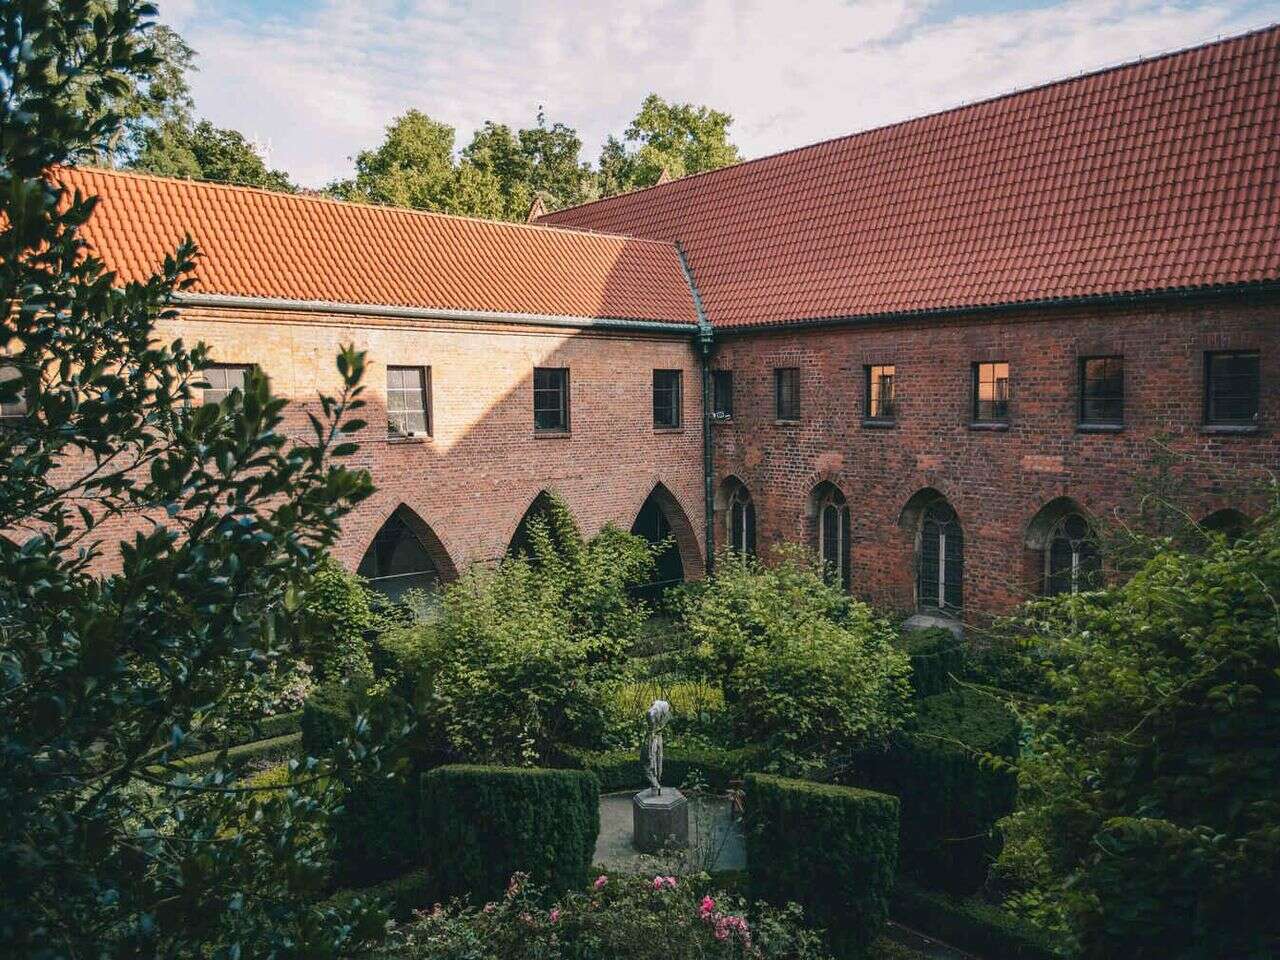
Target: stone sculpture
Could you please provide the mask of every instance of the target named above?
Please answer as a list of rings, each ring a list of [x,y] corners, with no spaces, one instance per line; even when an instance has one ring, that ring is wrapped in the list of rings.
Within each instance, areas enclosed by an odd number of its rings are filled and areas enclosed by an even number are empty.
[[[648,729],[642,757],[652,796],[662,796],[661,781],[663,767],[663,739],[662,730],[671,719],[671,706],[666,700],[655,700],[646,713]]]

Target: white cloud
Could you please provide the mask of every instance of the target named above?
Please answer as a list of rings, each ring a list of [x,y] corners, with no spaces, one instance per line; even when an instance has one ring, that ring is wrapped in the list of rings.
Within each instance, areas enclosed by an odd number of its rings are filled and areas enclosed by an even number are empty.
[[[172,1],[161,11],[201,54],[194,86],[200,112],[271,147],[271,160],[305,184],[318,185],[349,172],[349,155],[380,140],[383,127],[397,114],[413,106],[458,127],[460,143],[486,118],[525,125],[543,103],[550,117],[577,127],[592,160],[607,133],[621,132],[648,91],[729,110],[737,119],[733,135],[747,156],[761,155],[1245,29],[1280,14],[1273,0],[1070,0],[1047,7],[959,12],[934,0],[569,0],[524,3],[475,0],[328,0],[279,13],[247,13],[243,0]]]

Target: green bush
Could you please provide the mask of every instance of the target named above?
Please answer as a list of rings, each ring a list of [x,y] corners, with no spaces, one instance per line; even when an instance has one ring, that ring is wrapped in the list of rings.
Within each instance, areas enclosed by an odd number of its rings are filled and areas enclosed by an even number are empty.
[[[500,896],[512,874],[522,871],[557,893],[585,885],[599,830],[599,788],[593,775],[581,771],[453,765],[435,768],[423,777],[422,826],[426,865],[434,877],[441,898],[470,895],[484,900]]]
[[[187,756],[175,761],[173,765],[192,777],[197,777],[223,766],[234,766],[249,765],[262,766],[296,757],[302,746],[301,734],[293,733],[218,750]]]
[[[947,630],[938,627],[904,633],[896,644],[910,657],[912,687],[916,697],[921,698],[944,693],[951,689],[953,677],[963,676],[966,662],[963,642]]]
[[[899,803],[896,797],[864,790],[781,778],[764,774],[750,774],[746,784],[746,837],[749,881],[753,897],[779,904],[794,900],[802,905],[810,921],[825,928],[834,954],[841,958],[861,958],[884,924],[897,867]]]
[[[1054,940],[1047,932],[996,906],[972,899],[961,899],[939,892],[927,890],[899,877],[892,900],[892,915],[903,923],[962,949],[1000,960],[1054,960],[1061,955]]]
[[[329,756],[338,744],[349,734],[355,719],[355,708],[356,694],[352,688],[341,682],[331,681],[315,686],[305,702],[300,721],[301,740],[304,749],[310,756]]]
[[[763,750],[752,747],[729,750],[714,748],[671,748],[665,750],[663,779],[667,785],[679,786],[695,773],[712,789],[725,790],[731,781],[744,777],[748,771],[757,767],[764,759]],[[647,783],[639,749],[607,751],[588,751],[564,747],[558,759],[566,766],[585,770],[595,775],[603,792],[610,792],[640,788]]]
[[[343,907],[355,899],[374,900],[385,906],[388,917],[401,922],[409,919],[415,911],[428,909],[433,904],[433,893],[429,874],[425,868],[419,867],[382,882],[363,887],[342,889],[333,894],[325,901],[326,906]]]
[[[368,632],[375,625],[367,591],[362,580],[344,569],[336,560],[326,556],[304,587],[301,610],[306,635],[312,638],[306,653],[319,681],[356,677],[372,678]]]
[[[887,751],[864,754],[854,766],[856,783],[900,797],[901,803],[901,859],[903,871],[926,885],[961,893],[972,892],[982,885],[1001,846],[995,823],[1012,810],[1016,794],[1016,778],[1011,766],[992,763],[991,757],[1010,760],[1017,755],[1019,724],[1006,706],[991,694],[963,688],[919,701],[916,719]]]
[[[723,671],[725,697],[739,741],[767,746],[772,769],[800,772],[841,764],[856,752],[887,741],[911,713],[911,692],[908,658],[894,646],[896,635],[889,623],[874,616],[870,608],[824,582],[819,568],[795,555],[784,555],[775,566],[766,567],[750,559],[726,557],[711,581],[690,591],[683,603],[686,628],[703,649],[709,666]]]
[[[385,880],[422,864],[419,807],[420,792],[416,785],[416,777],[411,767],[402,766],[374,775],[344,777],[345,791],[341,808],[333,817],[331,826],[334,838],[334,880],[341,885],[360,886]]]

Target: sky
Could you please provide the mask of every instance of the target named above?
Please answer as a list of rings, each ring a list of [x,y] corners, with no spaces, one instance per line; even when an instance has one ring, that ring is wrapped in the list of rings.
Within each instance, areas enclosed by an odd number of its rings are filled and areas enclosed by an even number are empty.
[[[531,125],[540,104],[549,119],[575,127],[584,141],[583,158],[594,162],[606,135],[623,131],[647,94],[712,106],[735,117],[730,136],[748,159],[889,123],[1091,70],[1227,36],[1280,20],[1280,0],[662,0],[313,0],[159,0],[160,19],[177,29],[199,54],[192,84],[198,112],[220,126],[235,127],[262,147],[270,162],[307,187],[350,174],[354,154],[379,143],[386,125],[411,107],[458,128],[458,147],[488,118],[518,127]]]

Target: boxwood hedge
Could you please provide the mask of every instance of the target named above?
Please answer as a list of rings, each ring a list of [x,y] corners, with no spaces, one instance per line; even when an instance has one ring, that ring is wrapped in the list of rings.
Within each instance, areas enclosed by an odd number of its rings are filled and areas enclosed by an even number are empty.
[[[746,838],[749,884],[752,897],[779,904],[795,901],[801,904],[811,922],[826,929],[831,951],[842,960],[862,958],[886,920],[897,864],[899,803],[896,797],[864,790],[752,773],[746,779]]]
[[[919,698],[932,696],[947,692],[952,686],[952,676],[962,676],[965,668],[965,655],[963,642],[948,630],[939,627],[905,633],[896,644],[909,656],[912,669],[911,679],[915,696]]]
[[[892,901],[892,913],[895,919],[960,948],[1003,960],[1053,960],[1060,956],[1050,935],[1044,931],[994,905],[971,899],[960,899],[940,892],[927,890],[905,879],[899,879]]]
[[[679,787],[693,774],[698,774],[712,789],[725,790],[732,780],[739,779],[762,761],[764,754],[761,749],[750,747],[733,750],[710,748],[673,748],[665,750],[663,784]],[[561,747],[557,759],[563,766],[587,771],[596,775],[602,793],[642,788],[647,782],[638,750],[590,751],[569,747]]]

